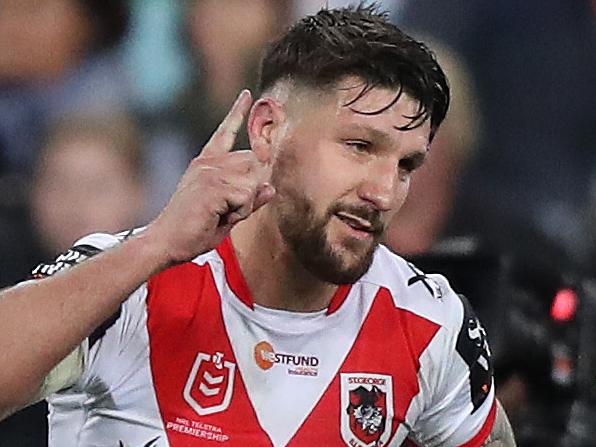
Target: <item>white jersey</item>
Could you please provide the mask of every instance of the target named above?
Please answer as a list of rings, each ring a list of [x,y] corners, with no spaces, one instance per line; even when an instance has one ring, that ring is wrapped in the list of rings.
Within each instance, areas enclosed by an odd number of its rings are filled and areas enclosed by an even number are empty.
[[[484,332],[466,301],[453,292],[443,277],[426,275],[384,247],[378,247],[370,270],[353,285],[339,287],[327,311],[302,313],[263,308],[253,303],[229,237],[215,250],[152,277],[122,305],[119,312],[84,343],[84,370],[74,385],[50,396],[50,447],[84,447],[307,446],[345,446],[358,447],[415,445],[481,447],[492,429],[496,411],[489,352]],[[96,249],[104,249],[119,242],[117,236],[93,235],[80,241],[69,257],[83,259]],[[37,277],[51,272],[52,264],[37,269]]]

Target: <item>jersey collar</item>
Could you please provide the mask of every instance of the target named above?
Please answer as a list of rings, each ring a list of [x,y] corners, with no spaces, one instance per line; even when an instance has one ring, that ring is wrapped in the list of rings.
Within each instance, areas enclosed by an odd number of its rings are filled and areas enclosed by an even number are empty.
[[[226,278],[228,285],[241,302],[251,309],[254,309],[254,301],[246,280],[241,270],[239,262],[230,236],[227,236],[216,249],[223,261]],[[327,315],[331,315],[339,309],[346,299],[351,289],[351,284],[339,285],[327,310]]]

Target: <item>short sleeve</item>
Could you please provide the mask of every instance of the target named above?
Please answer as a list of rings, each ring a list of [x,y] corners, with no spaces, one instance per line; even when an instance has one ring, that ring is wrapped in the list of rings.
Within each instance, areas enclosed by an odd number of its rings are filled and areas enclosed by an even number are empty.
[[[101,392],[116,387],[130,371],[142,366],[136,362],[146,358],[146,352],[148,348],[148,336],[146,332],[146,306],[147,288],[144,284],[132,294],[120,307],[118,312],[96,329],[90,336],[87,343],[88,349],[85,355],[83,376],[77,386],[92,393],[99,387]]]
[[[481,447],[491,432],[494,421],[496,408],[495,403],[493,373],[490,351],[485,331],[466,298],[455,294],[450,290],[448,298],[454,300],[460,309],[456,323],[451,327],[442,328],[447,331],[444,337],[445,345],[440,367],[444,372],[432,393],[432,398],[414,425],[411,437],[417,444],[432,447]]]
[[[64,253],[57,256],[55,260],[39,264],[31,273],[31,279],[41,279],[52,276],[62,271],[81,263],[105,250],[118,244],[123,240],[121,236],[102,233],[97,233],[82,238],[75,242],[71,248]]]
[[[55,392],[64,392],[71,388],[83,388],[101,366],[101,361],[106,355],[101,356],[100,352],[112,350],[116,352],[122,352],[128,340],[131,336],[131,329],[137,325],[143,314],[144,306],[145,287],[143,286],[132,294],[116,313],[97,328],[68,356],[61,362],[48,374],[38,397],[43,398]],[[97,233],[85,237],[79,240],[67,251],[57,257],[54,261],[38,265],[31,274],[33,280],[41,279],[57,274],[82,262],[118,244],[128,237],[132,232],[116,235]],[[110,345],[108,349],[99,350],[104,345]],[[118,335],[114,336],[115,331]]]

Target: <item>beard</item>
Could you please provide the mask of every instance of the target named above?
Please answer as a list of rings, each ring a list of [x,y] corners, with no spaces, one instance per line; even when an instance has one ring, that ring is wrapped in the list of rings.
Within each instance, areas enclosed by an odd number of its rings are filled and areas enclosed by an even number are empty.
[[[354,283],[367,272],[372,263],[375,251],[384,233],[384,228],[378,209],[366,204],[358,205],[336,201],[329,206],[323,216],[317,216],[313,203],[298,189],[283,185],[283,180],[276,187],[280,201],[276,209],[279,231],[285,243],[289,246],[299,263],[314,276],[324,281],[338,285]],[[332,218],[340,211],[347,212],[367,220],[372,224],[372,237],[365,240],[347,237],[338,243],[339,247],[333,247],[329,240],[329,229]]]

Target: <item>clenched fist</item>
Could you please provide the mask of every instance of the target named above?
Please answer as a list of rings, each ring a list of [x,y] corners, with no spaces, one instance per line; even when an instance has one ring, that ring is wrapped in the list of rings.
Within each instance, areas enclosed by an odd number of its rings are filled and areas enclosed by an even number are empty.
[[[242,122],[249,112],[252,102],[249,90],[244,90],[238,97],[231,109],[202,151],[190,164],[170,201],[155,221],[150,224],[145,232],[145,237],[151,238],[163,248],[166,262],[170,264],[187,261],[216,247],[230,231],[234,224],[246,218],[253,212],[269,201],[275,194],[274,188],[268,183],[271,175],[270,168],[259,160],[251,150],[231,151]]]

